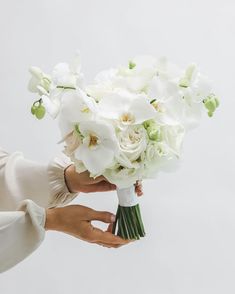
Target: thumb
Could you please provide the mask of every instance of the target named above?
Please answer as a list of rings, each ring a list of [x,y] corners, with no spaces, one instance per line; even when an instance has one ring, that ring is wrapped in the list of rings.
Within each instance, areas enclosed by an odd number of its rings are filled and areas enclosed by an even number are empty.
[[[101,221],[107,223],[111,223],[115,222],[115,215],[109,212],[103,211],[94,211],[93,216],[94,217],[90,220],[96,220]]]

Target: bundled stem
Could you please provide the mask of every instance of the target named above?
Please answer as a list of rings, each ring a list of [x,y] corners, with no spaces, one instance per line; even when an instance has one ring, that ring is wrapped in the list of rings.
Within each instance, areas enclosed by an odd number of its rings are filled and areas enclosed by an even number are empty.
[[[145,232],[142,220],[139,205],[138,203],[137,205],[129,207],[120,206],[119,204],[116,215],[116,219],[114,224],[112,234],[116,234],[124,239],[128,239],[129,240],[134,239],[136,240],[141,238],[139,237],[143,237],[145,236]]]

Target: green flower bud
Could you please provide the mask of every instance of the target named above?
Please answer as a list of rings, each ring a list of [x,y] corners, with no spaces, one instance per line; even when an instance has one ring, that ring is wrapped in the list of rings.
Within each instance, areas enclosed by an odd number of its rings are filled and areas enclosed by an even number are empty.
[[[146,120],[148,121],[144,121],[143,124],[144,127],[147,131],[147,128],[156,126],[156,122],[153,120]]]
[[[148,135],[151,140],[155,141],[159,141],[161,140],[161,136],[160,129],[154,129],[150,127],[150,128],[147,129]]]
[[[37,108],[35,105],[34,106],[33,104],[31,108],[31,112],[34,116]]]
[[[145,121],[143,124],[143,125],[145,128],[147,132],[149,139],[155,141],[160,141],[161,139],[161,132],[160,127],[152,118],[151,120]]]
[[[214,112],[217,106],[215,105],[217,105],[215,100],[213,98],[209,98],[209,99],[204,102],[206,103],[204,103],[206,108],[211,112]]]
[[[41,104],[36,108],[35,115],[37,118],[38,119],[40,120],[41,119],[45,116],[46,111],[45,107]]]
[[[130,61],[129,62],[129,69],[133,69],[136,65],[134,62]]]
[[[210,117],[214,116],[213,115],[213,112],[210,112],[209,110],[208,115]]]
[[[205,106],[208,111],[208,116],[211,117],[212,117],[216,109],[219,105],[219,100],[214,94],[210,94],[210,95],[206,97],[203,101],[203,102]]]
[[[220,103],[218,98],[215,98],[216,106],[217,107],[218,107]]]

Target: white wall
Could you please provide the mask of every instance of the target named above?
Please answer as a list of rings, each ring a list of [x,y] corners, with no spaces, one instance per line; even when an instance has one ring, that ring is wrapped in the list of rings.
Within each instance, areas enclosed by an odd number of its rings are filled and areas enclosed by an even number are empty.
[[[48,233],[45,242],[35,253],[15,268],[0,276],[0,293],[5,294],[23,293],[28,294],[50,293],[63,294],[71,293],[98,294],[142,293],[151,294],[193,293],[198,294],[235,293],[234,277],[235,273],[235,138],[234,134],[235,118],[235,99],[234,92],[235,64],[234,60],[235,50],[235,2],[231,0],[216,1],[202,0],[193,1],[147,0],[118,0],[81,1],[69,0],[20,0],[0,0],[0,127],[1,145],[9,151],[22,150],[27,157],[40,161],[47,162],[60,147],[56,143],[59,138],[59,133],[54,123],[49,119],[39,123],[30,115],[29,109],[34,97],[25,89],[29,78],[27,70],[30,65],[37,65],[48,71],[56,62],[69,60],[78,48],[83,56],[83,69],[89,80],[101,69],[125,62],[133,55],[140,54],[166,55],[173,61],[182,65],[195,60],[200,65],[202,70],[214,80],[215,87],[221,98],[221,106],[214,119],[205,119],[200,127],[189,135],[184,146],[184,161],[180,170],[174,174],[162,174],[155,180],[144,182],[145,196],[141,201],[142,210],[148,237],[140,241],[117,250],[110,250],[88,244],[68,236],[57,233]],[[82,195],[74,202],[86,204],[98,209],[115,211],[116,205],[115,193]]]

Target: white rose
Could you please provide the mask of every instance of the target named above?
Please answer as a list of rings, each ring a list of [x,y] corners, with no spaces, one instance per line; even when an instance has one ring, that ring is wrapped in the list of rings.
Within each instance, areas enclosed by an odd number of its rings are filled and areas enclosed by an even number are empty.
[[[134,184],[137,180],[141,180],[142,178],[143,171],[142,167],[143,167],[141,163],[136,163],[136,166],[132,168],[128,168],[124,167],[117,163],[116,164],[116,165],[110,168],[106,169],[103,175],[108,179],[108,181],[114,184],[119,188],[127,188]]]
[[[158,142],[150,141],[147,146],[146,151],[142,154],[141,158],[144,163],[144,177],[146,178],[155,177],[158,172],[161,171],[170,172],[174,171],[178,168],[179,162],[179,158],[176,156],[165,142]]]
[[[138,164],[138,159],[139,159],[142,152],[146,149],[148,137],[147,138],[147,133],[145,129],[142,125],[136,125],[132,126],[129,126],[125,129],[117,134],[118,139],[119,143],[120,153],[116,158],[119,163],[121,163],[122,166],[130,168],[135,168],[139,167]]]
[[[180,124],[172,126],[168,126],[166,125],[161,127],[161,132],[162,140],[168,147],[170,151],[178,157],[179,157],[181,153],[182,145],[185,133],[185,128]]]

